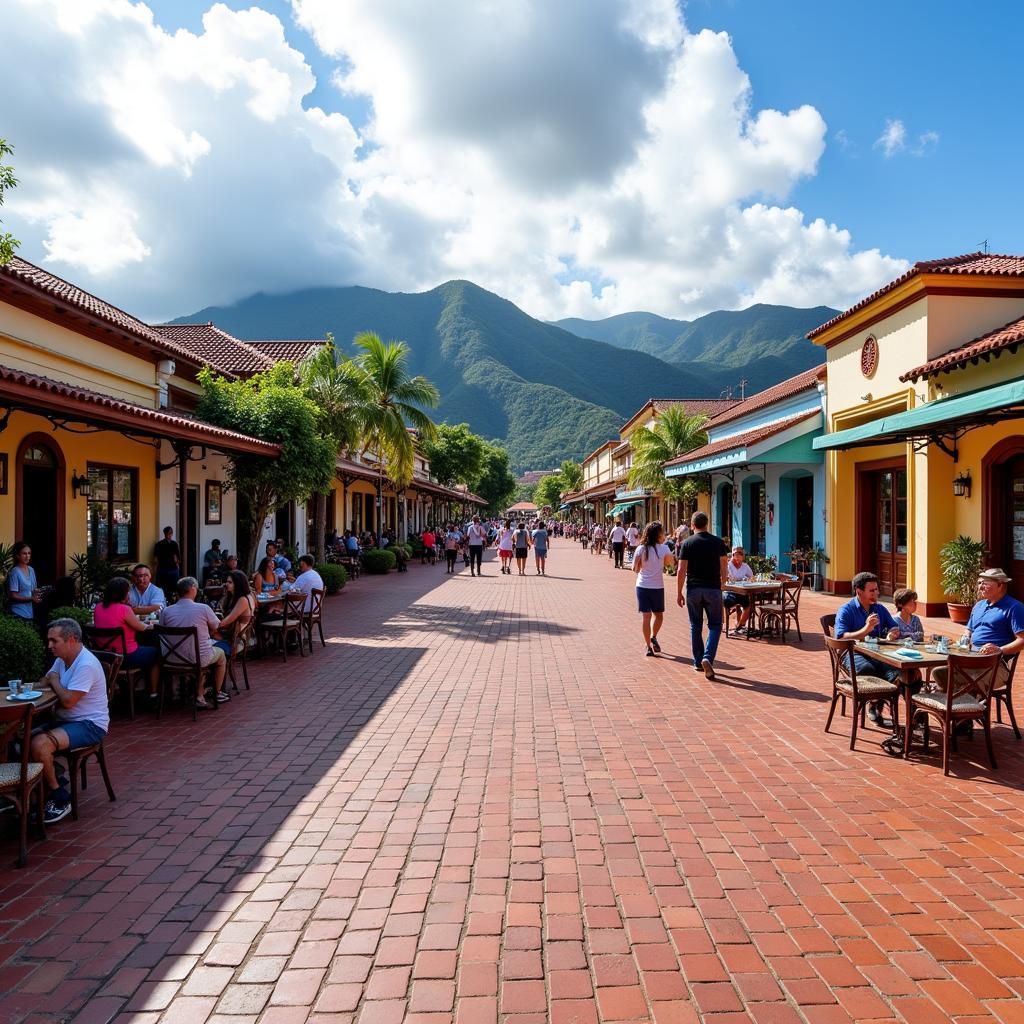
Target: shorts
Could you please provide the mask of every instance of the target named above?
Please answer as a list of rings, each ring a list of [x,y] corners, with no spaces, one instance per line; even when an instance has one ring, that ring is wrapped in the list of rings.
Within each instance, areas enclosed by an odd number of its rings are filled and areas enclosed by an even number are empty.
[[[544,548],[535,546],[534,549],[535,556],[538,558],[547,558],[547,548]]]
[[[203,667],[208,668],[224,662],[226,658],[224,649],[217,646],[211,646],[209,656]]]
[[[747,596],[738,594],[731,592],[725,592],[723,596],[723,603],[725,607],[737,606],[741,608],[747,608],[750,602]]]
[[[38,729],[33,729],[33,734],[59,729],[63,730],[69,739],[69,750],[99,744],[104,740],[106,732],[90,720],[81,719],[70,721],[55,720]]]
[[[139,646],[133,651],[128,653],[124,658],[123,663],[124,667],[131,669],[144,670],[151,668],[158,658],[158,651],[156,647],[150,646]]]
[[[665,612],[665,593],[664,588],[647,588],[637,586],[636,592],[639,613],[651,613],[660,614]]]
[[[525,559],[528,554],[528,548],[515,548],[515,557],[518,559]]]

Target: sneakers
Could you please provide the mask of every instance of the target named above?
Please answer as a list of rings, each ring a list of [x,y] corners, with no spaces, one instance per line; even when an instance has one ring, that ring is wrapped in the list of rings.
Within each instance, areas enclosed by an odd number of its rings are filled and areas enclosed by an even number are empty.
[[[216,699],[218,703],[222,703],[226,702],[230,700],[230,695],[223,691],[216,694]]]
[[[646,656],[653,657],[655,653],[651,646],[646,647]]]
[[[651,646],[656,653],[661,653],[661,648],[656,636],[652,635],[650,642]]]
[[[706,658],[703,658],[701,664],[701,668],[705,676],[709,680],[715,680],[715,674],[713,666],[710,660]]]
[[[66,802],[59,802],[55,800],[50,800],[45,804],[44,817],[44,823],[48,825],[53,824],[62,820],[66,817],[71,814],[71,806],[70,801]]]

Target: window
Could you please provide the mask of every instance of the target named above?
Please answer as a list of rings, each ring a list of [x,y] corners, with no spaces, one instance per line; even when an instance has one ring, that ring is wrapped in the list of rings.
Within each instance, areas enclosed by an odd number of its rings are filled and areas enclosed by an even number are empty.
[[[137,556],[137,470],[88,464],[87,472],[91,485],[91,493],[88,504],[87,541],[88,554],[111,560],[134,560]]]

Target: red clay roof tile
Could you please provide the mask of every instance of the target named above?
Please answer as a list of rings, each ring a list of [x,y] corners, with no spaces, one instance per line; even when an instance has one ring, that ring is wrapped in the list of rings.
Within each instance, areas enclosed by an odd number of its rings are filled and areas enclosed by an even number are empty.
[[[756,428],[749,431],[710,443],[665,463],[665,467],[681,465],[699,461],[717,454],[737,448],[744,448],[759,443],[815,416],[819,415],[820,409],[796,415],[779,422]]]
[[[816,387],[818,381],[826,378],[826,364],[823,363],[802,373],[781,382],[738,403],[708,422],[709,427],[732,421],[783,399]]]
[[[161,336],[194,353],[200,360],[219,372],[234,375],[245,375],[271,368],[275,361],[268,355],[215,326],[212,322],[193,324],[152,325],[152,329]]]
[[[1024,316],[994,330],[981,335],[971,341],[952,349],[943,355],[914,368],[901,376],[900,380],[906,382],[915,381],[922,377],[932,376],[944,371],[952,370],[980,357],[1000,353],[1006,349],[1011,349],[1024,343]]]

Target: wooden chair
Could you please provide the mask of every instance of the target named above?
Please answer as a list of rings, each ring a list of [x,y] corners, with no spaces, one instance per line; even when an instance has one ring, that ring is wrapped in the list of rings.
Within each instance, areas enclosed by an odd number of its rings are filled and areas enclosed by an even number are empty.
[[[314,624],[318,630],[322,646],[326,647],[322,624],[322,605],[325,594],[325,589],[311,589],[311,606],[304,614],[304,626],[309,647],[311,654],[313,649],[313,630]]]
[[[304,646],[302,635],[306,595],[301,593],[287,593],[285,597],[282,617],[260,622],[257,627],[261,644],[264,638],[273,637],[280,646],[283,660],[287,661],[288,639],[294,636],[298,643],[300,656],[304,657]]]
[[[924,715],[924,746],[928,744],[930,719],[935,718],[943,731],[943,774],[948,776],[950,746],[955,746],[955,728],[965,721],[980,721],[983,727],[990,765],[993,769],[997,767],[992,746],[990,713],[996,677],[1001,657],[998,653],[988,656],[949,654],[945,692],[917,693],[911,697],[904,743],[904,757],[909,759],[914,721]]]
[[[820,617],[819,621],[824,636],[829,637],[834,636],[836,617],[836,613],[830,613]]]
[[[0,753],[5,758],[0,764],[0,795],[10,800],[18,814],[19,822],[19,854],[15,865],[20,868],[27,864],[27,832],[30,802],[34,793],[37,798],[36,812],[40,838],[46,840],[44,817],[46,799],[42,763],[29,762],[34,705],[30,702],[22,704],[3,702],[0,706]],[[20,743],[21,755],[20,763],[5,761],[12,741]]]
[[[108,679],[108,702],[120,681],[126,684],[130,721],[135,719],[134,695],[139,681],[145,679],[142,670],[124,665],[124,659],[127,655],[124,634],[121,627],[100,627],[88,625],[83,627],[83,635],[86,646],[94,653],[98,654],[103,651],[116,653],[120,659],[118,672],[112,680]]]
[[[116,801],[106,763],[103,742],[60,751],[54,756],[63,757],[67,760],[70,780],[72,816],[73,820],[78,820],[79,794],[79,780],[83,791],[87,788],[87,762],[90,757],[94,757],[98,763],[110,802]],[[114,651],[101,650],[93,652],[103,667],[107,681],[108,695],[115,686],[122,667],[122,656]]]
[[[235,670],[237,664],[241,664],[243,677],[246,691],[250,689],[247,671],[247,660],[248,652],[255,635],[255,615],[252,615],[236,632],[232,641],[232,650],[227,663],[227,672],[235,692],[239,692]]]
[[[1008,675],[1004,682],[998,682],[998,672],[997,676],[997,682],[992,691],[992,698],[995,704],[996,716],[996,721],[1002,724],[1002,709],[1005,705],[1015,737],[1018,741],[1022,738],[1015,716],[1012,701],[1012,684],[1019,655],[1015,654],[1005,659]]]
[[[803,585],[801,579],[791,580],[787,578],[782,581],[782,589],[780,602],[761,605],[759,611],[759,628],[763,631],[772,631],[777,626],[780,638],[784,639],[788,631],[791,622],[795,625],[799,641],[802,642],[802,635],[799,622],[799,608]]]
[[[868,704],[878,701],[885,701],[891,704],[894,734],[898,728],[899,689],[895,684],[881,678],[867,675],[858,675],[854,659],[854,641],[834,638],[826,634],[825,641],[831,660],[833,688],[830,709],[825,728],[826,733],[830,729],[837,703],[842,699],[849,698],[852,703],[852,724],[850,750],[855,749],[858,722]]]
[[[157,707],[157,718],[162,714],[165,692],[169,688],[173,688],[174,679],[181,680],[183,696],[191,691],[193,721],[198,720],[196,701],[204,692],[204,680],[208,670],[201,662],[197,627],[182,627],[158,626],[152,631],[159,641],[161,655]],[[213,705],[216,709],[219,703],[214,699]],[[185,683],[190,684],[186,690]]]

